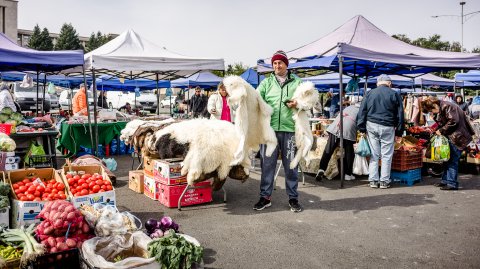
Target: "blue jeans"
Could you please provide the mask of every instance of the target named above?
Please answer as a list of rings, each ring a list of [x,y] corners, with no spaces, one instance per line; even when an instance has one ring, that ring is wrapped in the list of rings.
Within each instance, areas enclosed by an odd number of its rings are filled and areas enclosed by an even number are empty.
[[[385,126],[375,123],[367,121],[366,130],[367,128],[367,137],[368,141],[371,151],[372,155],[370,156],[369,167],[369,182],[375,182],[382,181],[380,182],[390,183],[390,177],[391,165],[394,151],[395,129],[394,127]],[[379,175],[379,164],[378,162],[380,158],[382,163],[381,168],[381,175]]]
[[[293,169],[290,169],[290,163],[293,159],[296,151],[294,133],[292,132],[275,132],[277,138],[278,144],[271,156],[267,157],[265,153],[266,149],[266,145],[261,145],[260,154],[261,152],[261,167],[262,171],[260,189],[260,196],[269,199],[272,194],[274,186],[274,179],[279,151],[280,151],[284,170],[286,183],[286,191],[290,199],[298,199],[298,194],[297,190],[298,184],[298,178],[297,167]]]
[[[450,140],[449,139],[450,151],[450,158],[444,165],[444,171],[442,177],[441,183],[446,184],[451,187],[458,188],[458,166],[462,151],[458,149],[455,145],[452,144]]]

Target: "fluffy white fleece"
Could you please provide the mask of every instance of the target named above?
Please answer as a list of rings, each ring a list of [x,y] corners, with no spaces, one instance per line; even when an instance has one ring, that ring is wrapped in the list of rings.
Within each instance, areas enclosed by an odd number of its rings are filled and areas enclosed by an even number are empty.
[[[308,157],[308,153],[311,148],[313,144],[313,136],[311,132],[307,111],[311,109],[319,99],[318,91],[315,88],[313,83],[308,81],[300,84],[295,91],[295,92],[291,100],[295,100],[297,103],[296,109],[294,109],[293,118],[295,122],[295,141],[297,149],[296,155],[290,164],[290,168],[292,169],[297,166],[301,158],[304,158],[308,166],[310,160]]]
[[[210,173],[216,170],[220,179],[224,179],[228,176],[234,156],[235,150],[237,149],[240,139],[235,130],[235,126],[226,121],[202,119],[194,119],[172,124],[156,132],[155,136],[157,139],[169,133],[171,138],[181,144],[189,144],[189,149],[184,159],[181,174],[183,175],[187,174],[187,180],[188,184],[193,185],[194,181],[200,177],[200,175]],[[250,161],[247,155],[238,163],[243,166],[245,173],[249,174]]]
[[[235,127],[240,139],[237,149],[234,154],[235,158],[231,164],[234,165],[239,164],[245,157],[249,155],[251,151],[258,151],[260,144],[267,144],[266,155],[270,157],[277,145],[277,141],[275,133],[270,125],[270,121],[273,110],[261,97],[259,93],[247,82],[238,76],[229,76],[223,79],[224,85],[229,96],[227,100],[230,108],[234,109],[236,114],[235,121]]]
[[[164,120],[158,121],[147,121],[136,119],[131,121],[127,123],[125,128],[121,131],[120,139],[126,143],[126,144],[130,144],[134,141],[135,137],[132,137],[133,135],[140,126],[160,126],[171,123],[175,121],[173,118],[169,118]]]

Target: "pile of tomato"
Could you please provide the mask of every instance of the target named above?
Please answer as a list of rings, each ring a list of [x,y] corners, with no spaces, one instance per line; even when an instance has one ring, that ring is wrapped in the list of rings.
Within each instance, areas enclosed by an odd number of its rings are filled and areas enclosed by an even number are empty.
[[[82,175],[74,175],[68,174],[66,175],[70,191],[73,196],[81,196],[113,190],[113,188],[110,181],[103,179],[102,175],[96,173],[92,175],[87,173]]]
[[[65,186],[63,182],[58,182],[54,179],[42,181],[39,178],[35,179],[26,178],[21,181],[12,184],[13,189],[17,197],[21,201],[43,201],[64,200],[66,199]]]

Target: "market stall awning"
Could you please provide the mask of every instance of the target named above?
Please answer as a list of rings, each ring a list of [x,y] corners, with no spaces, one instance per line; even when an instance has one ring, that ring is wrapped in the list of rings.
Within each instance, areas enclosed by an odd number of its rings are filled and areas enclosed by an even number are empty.
[[[255,88],[259,85],[259,84],[265,77],[264,75],[260,75],[252,68],[248,68],[245,72],[240,75],[243,79],[249,83]]]
[[[73,51],[39,51],[22,47],[18,45],[4,34],[0,32],[0,71],[41,71],[43,72],[58,71],[77,66],[80,66],[84,64],[83,51],[79,50]]]
[[[198,86],[204,88],[212,88],[217,87],[217,86],[222,80],[223,79],[219,77],[210,72],[199,72],[187,78],[183,79],[179,79],[171,81],[171,87],[176,88],[187,88],[194,87]]]
[[[61,74],[55,75],[47,75],[46,80],[47,83],[52,83],[57,86],[65,87],[70,88],[78,87],[82,83],[84,83],[84,78],[79,76],[68,76]],[[22,81],[25,75],[28,74],[32,77],[36,77],[36,73],[30,72],[23,72],[11,71],[9,72],[0,72],[0,76],[2,80],[7,81]],[[39,83],[43,83],[45,79],[45,74],[40,72],[39,77]],[[91,82],[91,79],[87,77],[86,80],[87,82]]]
[[[130,80],[126,79],[126,80],[115,77],[108,75],[103,75],[96,79],[97,90],[112,91],[133,91],[139,87],[140,91],[145,90],[157,89],[157,83],[155,80],[143,79],[136,79]],[[169,88],[171,84],[169,80],[158,80],[158,88]]]
[[[310,81],[314,84],[317,89],[321,89],[322,90],[332,88],[338,88],[339,82],[339,74],[337,73],[327,73],[329,74],[324,74],[315,76],[307,77],[302,78],[303,81]],[[352,78],[346,75],[342,77],[343,83],[345,86],[350,80]]]
[[[480,70],[471,70],[466,73],[456,73],[455,76],[455,80],[458,81],[468,82],[475,83],[478,87],[478,85],[480,82]]]
[[[128,76],[137,75],[143,73],[159,73],[162,79],[168,79],[188,76],[201,70],[224,70],[224,59],[217,59],[185,56],[171,51],[161,46],[155,44],[147,40],[132,30],[128,30],[109,42],[85,55],[85,69],[93,69],[102,70],[107,73],[117,76]]]

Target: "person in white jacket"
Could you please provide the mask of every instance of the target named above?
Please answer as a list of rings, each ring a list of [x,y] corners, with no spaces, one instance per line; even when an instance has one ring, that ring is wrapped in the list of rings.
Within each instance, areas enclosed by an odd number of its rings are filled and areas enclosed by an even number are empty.
[[[211,119],[226,120],[224,121],[234,122],[234,111],[228,106],[227,99],[228,95],[224,86],[222,82],[218,86],[218,91],[209,97],[207,108],[208,111],[211,115]]]
[[[10,93],[9,88],[7,84],[3,82],[3,83],[0,84],[0,110],[1,110],[6,107],[10,107],[15,113],[17,111],[12,94]]]

